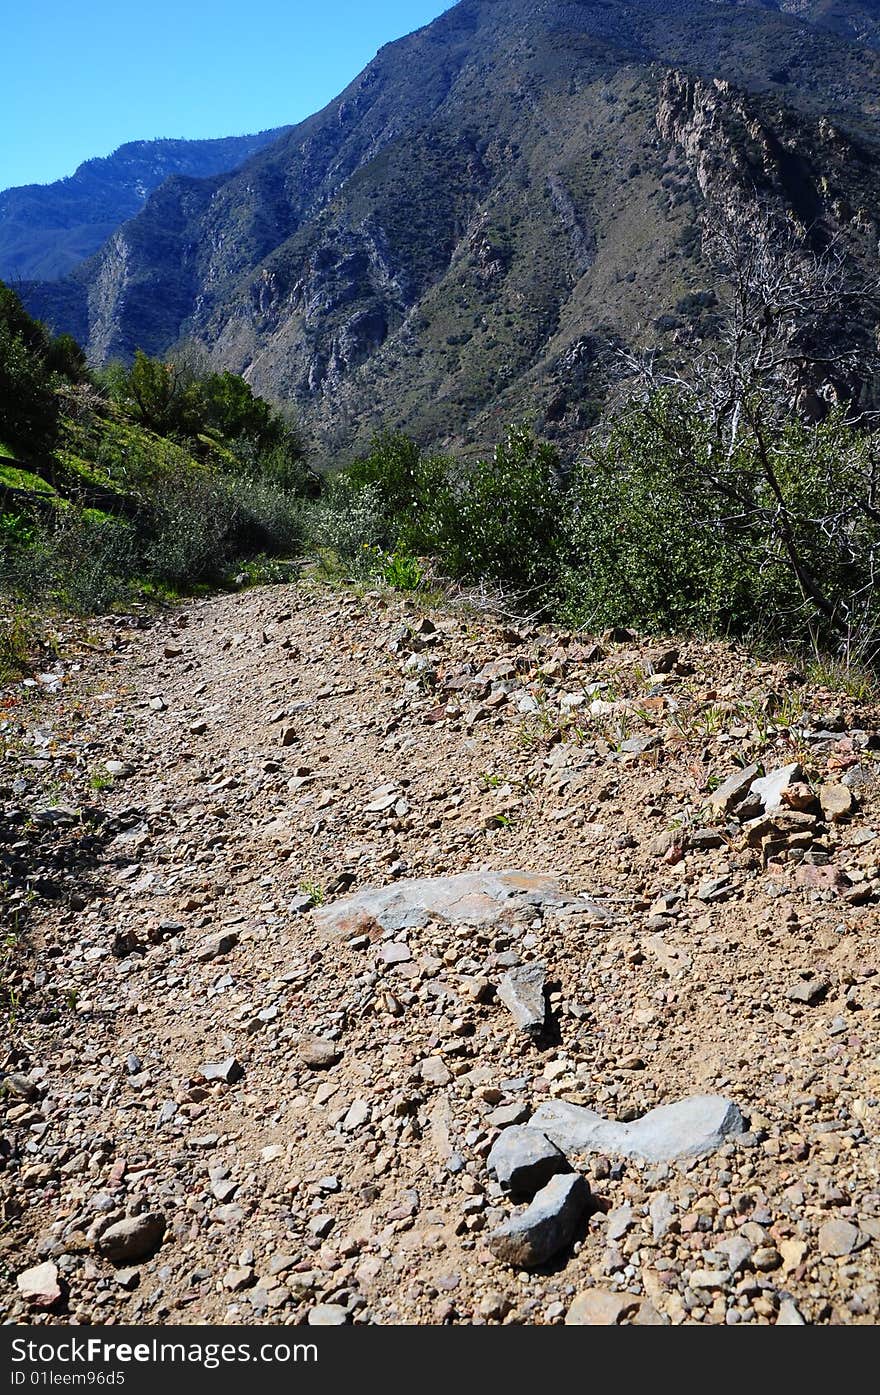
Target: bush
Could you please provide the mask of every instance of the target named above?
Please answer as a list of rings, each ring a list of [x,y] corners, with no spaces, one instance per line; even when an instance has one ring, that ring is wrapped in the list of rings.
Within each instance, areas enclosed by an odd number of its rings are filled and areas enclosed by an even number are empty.
[[[377,578],[401,588],[420,584],[420,556],[433,556],[447,576],[537,593],[550,611],[568,624],[596,628],[625,624],[653,632],[762,633],[791,645],[878,649],[880,618],[873,580],[880,566],[880,510],[873,501],[880,472],[880,439],[856,431],[839,412],[812,426],[789,414],[762,431],[760,417],[743,412],[736,427],[723,437],[688,396],[666,391],[629,407],[595,436],[589,451],[564,479],[556,452],[522,427],[512,428],[492,456],[469,468],[423,452],[404,436],[379,436],[369,454],[330,483],[316,516],[315,535],[355,576]]]
[[[633,412],[617,425],[605,443],[595,446],[573,472],[565,505],[566,555],[560,572],[560,604],[568,622],[595,628],[621,624],[657,631],[725,629],[749,608],[750,566],[740,551],[741,541],[726,534],[720,524],[725,512],[722,498],[696,498],[692,454],[707,445],[685,431],[678,447],[671,445],[645,416]]]
[[[516,588],[546,587],[556,573],[561,502],[558,455],[552,447],[536,441],[527,428],[513,427],[489,459],[466,468],[443,456],[424,454],[416,443],[401,435],[387,433],[375,438],[371,452],[329,483],[318,519],[318,538],[360,575],[380,575],[390,559],[434,555],[449,576],[474,581],[488,578]]]
[[[143,566],[147,575],[163,583],[176,587],[185,587],[221,573],[229,554],[226,542],[235,514],[234,506],[225,483],[209,474],[191,470],[167,475],[161,492],[150,500],[150,519],[143,554]]]
[[[0,617],[0,681],[6,681],[27,669],[32,653],[37,647],[40,636],[39,627],[29,613],[20,606],[6,607]]]
[[[231,512],[228,542],[235,553],[256,551],[291,556],[301,551],[306,539],[306,516],[303,502],[269,479],[239,479],[227,476],[225,482]]]
[[[40,525],[31,548],[20,554],[14,576],[7,575],[7,589],[42,602],[48,601],[80,614],[104,611],[131,595],[131,578],[137,573],[138,551],[136,536],[128,525],[114,518],[68,508],[58,512],[56,517]]]
[[[85,357],[74,340],[68,334],[53,338],[42,324],[29,316],[14,293],[0,281],[0,436],[26,450],[45,451],[55,440],[59,418],[59,404],[54,389],[63,381],[80,382],[88,378]]]
[[[304,490],[310,479],[305,463],[305,446],[295,426],[265,400],[255,395],[243,377],[229,372],[199,373],[186,359],[166,361],[153,359],[139,349],[130,368],[114,362],[100,375],[100,383],[109,400],[138,423],[158,435],[175,438],[205,456],[218,444],[249,474],[271,477],[284,488]]]
[[[49,599],[76,611],[104,609],[133,595],[138,585],[157,583],[178,588],[223,577],[231,565],[262,557],[257,570],[269,576],[272,557],[299,552],[305,538],[304,497],[314,490],[315,479],[305,465],[303,444],[292,424],[233,374],[199,374],[185,362],[165,363],[138,352],[130,368],[112,364],[95,382],[88,378],[82,353],[69,336],[54,338],[26,314],[16,297],[0,284],[0,437],[54,455],[34,465],[34,472],[52,481],[51,490],[40,485],[38,503],[0,515],[0,586],[8,595]]]
[[[58,408],[50,376],[42,360],[38,358],[11,326],[0,318],[0,437],[24,449],[43,450],[52,442],[57,428]]]
[[[409,554],[435,551],[448,531],[453,504],[451,481],[451,464],[445,457],[424,454],[416,443],[403,435],[385,432],[374,439],[369,455],[358,460],[344,473],[353,490],[370,490],[376,524],[371,544],[392,551],[396,549]]]
[[[388,537],[393,530],[393,523],[387,516],[381,491],[376,483],[356,484],[349,475],[341,474],[330,479],[312,521],[312,533],[318,546],[334,554],[355,577],[362,578],[376,574],[378,562]]]
[[[489,459],[478,462],[471,470],[458,470],[454,487],[445,498],[438,529],[440,561],[450,575],[473,581],[487,579],[517,588],[545,588],[554,580],[558,567],[562,499],[558,454],[552,446],[538,442],[526,427],[513,427]]]
[[[756,628],[786,642],[836,644],[845,634],[867,636],[877,631],[877,605],[872,580],[880,559],[880,515],[872,515],[872,482],[876,475],[873,439],[854,432],[838,414],[813,427],[789,417],[768,440],[743,428],[735,440],[722,446],[704,418],[674,396],[665,393],[628,412],[574,471],[566,502],[567,553],[560,575],[561,609],[570,622],[593,626],[628,624],[650,630],[745,633]]]
[[[247,437],[236,440],[229,445],[228,452],[231,469],[233,461],[235,472],[250,478],[262,478],[284,491],[302,498],[313,496],[320,492],[320,480],[308,467],[300,442],[295,434],[285,435],[267,445],[254,438]]]

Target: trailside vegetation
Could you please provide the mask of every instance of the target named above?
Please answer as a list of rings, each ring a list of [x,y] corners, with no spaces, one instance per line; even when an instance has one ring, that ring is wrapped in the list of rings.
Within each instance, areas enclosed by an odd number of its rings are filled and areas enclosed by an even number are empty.
[[[0,586],[6,597],[23,604],[38,603],[83,612],[106,609],[141,595],[163,595],[221,582],[232,572],[258,577],[278,574],[279,561],[297,556],[304,546],[306,501],[317,487],[296,425],[252,392],[244,380],[230,373],[200,372],[185,361],[163,362],[138,352],[131,367],[115,364],[98,375],[90,373],[79,347],[67,336],[54,337],[24,311],[16,295],[0,283]]]

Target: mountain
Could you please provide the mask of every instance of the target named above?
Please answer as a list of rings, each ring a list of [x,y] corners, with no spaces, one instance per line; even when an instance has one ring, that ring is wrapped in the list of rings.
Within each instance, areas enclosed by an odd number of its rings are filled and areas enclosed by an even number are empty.
[[[123,144],[108,157],[92,159],[80,165],[73,175],[46,185],[15,186],[0,193],[0,279],[13,283],[20,279],[54,279],[63,277],[85,258],[95,253],[120,225],[138,213],[151,193],[170,175],[207,177],[233,170],[247,158],[279,137],[281,129],[238,137],[199,141],[161,139]]]
[[[876,0],[738,0],[741,4],[776,10],[796,17],[844,38],[857,40],[880,49],[880,14]]]
[[[83,339],[94,363],[193,342],[217,364],[244,373],[256,391],[296,407],[323,460],[361,445],[379,424],[404,429],[423,441],[492,439],[507,420],[530,413],[546,433],[573,440],[591,423],[618,347],[654,341],[682,352],[711,330],[719,292],[702,252],[701,217],[711,203],[748,227],[771,205],[779,220],[841,238],[853,257],[876,264],[880,208],[880,61],[867,0],[781,0],[777,5],[702,0],[464,0],[428,26],[384,48],[339,98],[227,175],[168,179],[98,253],[63,282],[22,287],[30,311]]]

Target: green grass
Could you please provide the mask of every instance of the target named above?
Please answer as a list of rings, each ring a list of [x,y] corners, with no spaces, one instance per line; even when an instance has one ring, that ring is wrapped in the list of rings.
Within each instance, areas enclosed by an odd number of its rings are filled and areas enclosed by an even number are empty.
[[[853,662],[839,659],[818,657],[807,666],[807,678],[811,684],[844,694],[854,701],[876,701],[879,690],[877,677],[869,669]]]
[[[15,466],[0,466],[0,486],[5,486],[22,491],[50,496],[55,496],[56,492],[50,484],[29,470]]]

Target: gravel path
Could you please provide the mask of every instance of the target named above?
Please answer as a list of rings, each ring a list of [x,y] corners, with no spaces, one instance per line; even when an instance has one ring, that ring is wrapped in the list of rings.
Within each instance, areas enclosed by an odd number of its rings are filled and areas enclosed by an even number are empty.
[[[45,1323],[798,1323],[876,1323],[880,1310],[878,875],[880,714],[727,645],[647,646],[624,634],[594,640],[307,586],[264,589],[192,603],[169,621],[101,620],[86,639],[71,630],[40,676],[3,694],[0,836],[8,1030],[0,1102],[0,1305],[6,1320]],[[553,1256],[532,1269],[499,1257],[529,1197],[511,1200],[487,1162],[498,1136],[557,1098],[624,1122],[693,1095],[723,1096],[741,1110],[742,1129],[702,1155],[657,1162],[596,1150],[569,1160],[589,1183],[589,1200],[550,1161],[548,1188],[579,1202]],[[487,908],[407,900],[410,878],[519,871],[518,893]],[[538,1025],[520,1024],[510,984],[529,965],[520,990],[538,994]],[[402,895],[363,907],[344,898],[389,885]],[[774,771],[775,806],[752,782]]]

